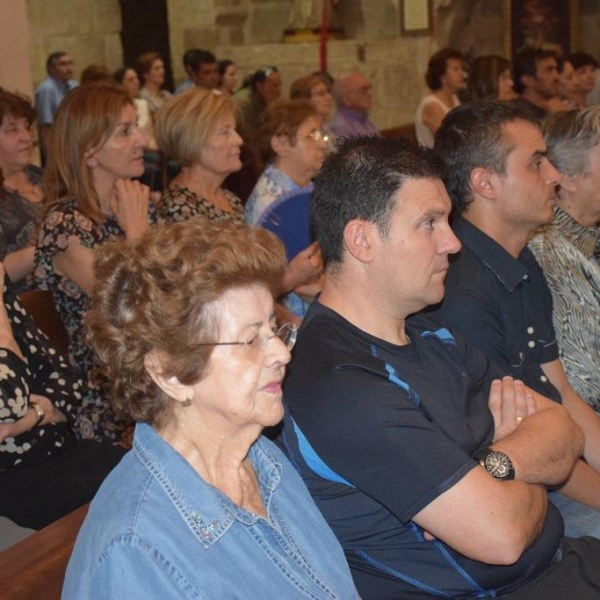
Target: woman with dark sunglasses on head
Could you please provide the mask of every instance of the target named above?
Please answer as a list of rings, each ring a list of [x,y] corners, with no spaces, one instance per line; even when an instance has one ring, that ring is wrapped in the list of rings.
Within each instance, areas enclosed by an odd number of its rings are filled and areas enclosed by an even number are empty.
[[[286,263],[283,249],[274,236],[264,230],[231,223],[211,223],[198,218],[184,222],[158,226],[133,243],[116,243],[102,251],[96,264],[98,282],[88,318],[89,339],[112,386],[113,404],[137,421],[133,449],[107,479],[94,499],[77,541],[66,575],[63,598],[287,598],[358,598],[342,551],[292,466],[272,443],[260,435],[264,428],[278,424],[284,413],[281,384],[297,332],[293,325],[276,325],[272,292],[277,290]]]

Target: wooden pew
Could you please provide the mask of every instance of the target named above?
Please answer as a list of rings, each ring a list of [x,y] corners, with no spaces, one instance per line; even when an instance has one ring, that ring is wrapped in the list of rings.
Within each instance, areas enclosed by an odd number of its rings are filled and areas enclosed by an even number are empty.
[[[49,600],[60,599],[66,568],[79,530],[87,513],[89,505],[84,505],[66,516],[31,535],[15,545],[0,553],[0,597],[12,600],[25,600],[40,599]]]
[[[68,347],[69,343],[68,336],[63,323],[55,307],[53,298],[51,292],[47,290],[33,290],[20,293],[18,299],[25,309],[33,318],[36,324],[48,337],[60,351],[66,360],[68,357]]]
[[[398,126],[382,130],[380,132],[383,137],[389,138],[393,138],[398,137],[406,139],[412,142],[417,143],[417,141],[414,123],[409,123],[407,124]]]

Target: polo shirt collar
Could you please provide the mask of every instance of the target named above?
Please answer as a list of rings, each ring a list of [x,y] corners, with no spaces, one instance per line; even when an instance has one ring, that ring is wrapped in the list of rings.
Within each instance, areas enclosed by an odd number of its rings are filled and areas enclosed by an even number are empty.
[[[467,220],[461,217],[456,217],[453,222],[453,230],[462,243],[481,259],[484,263],[511,293],[521,282],[529,280],[528,269],[530,261],[530,251],[525,247],[517,260],[503,247]]]

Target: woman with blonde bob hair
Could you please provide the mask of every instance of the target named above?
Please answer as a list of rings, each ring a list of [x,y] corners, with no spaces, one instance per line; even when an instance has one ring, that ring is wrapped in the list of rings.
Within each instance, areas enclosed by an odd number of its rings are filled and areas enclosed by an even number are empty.
[[[161,216],[168,221],[180,221],[191,217],[200,216],[214,220],[230,220],[243,223],[243,206],[239,198],[222,186],[226,176],[241,169],[240,150],[243,141],[236,130],[235,105],[231,99],[217,90],[193,88],[176,96],[157,113],[155,132],[158,145],[163,153],[181,165],[181,170],[163,196],[159,209]]]
[[[84,339],[82,321],[95,279],[92,266],[96,249],[112,237],[136,238],[156,219],[150,207],[148,188],[131,179],[144,173],[143,152],[147,141],[136,125],[137,115],[129,94],[115,85],[99,83],[80,87],[68,94],[59,107],[50,133],[48,159],[44,175],[46,213],[42,223],[35,255],[37,285],[52,290],[55,304],[69,336],[69,353],[71,361],[88,380],[91,392],[83,401],[83,414],[78,426],[81,437],[105,435],[113,439],[118,438],[122,424],[116,424],[91,375],[93,359]]]
[[[214,221],[245,222],[244,208],[240,199],[222,186],[227,175],[241,169],[240,152],[242,141],[236,130],[235,105],[233,100],[217,91],[193,88],[174,97],[158,114],[155,132],[158,144],[162,151],[182,165],[181,170],[161,199],[159,210],[160,216],[167,222],[176,222],[198,217]],[[322,270],[322,263],[319,251],[312,247],[293,258],[281,282],[280,293],[286,293],[309,280],[319,276]],[[282,306],[278,305],[279,314],[286,320],[299,321]]]
[[[283,416],[281,384],[297,331],[292,324],[275,324],[273,297],[286,264],[282,245],[266,230],[230,223],[210,223],[194,218],[187,222],[156,226],[137,241],[109,244],[97,258],[98,283],[88,318],[89,339],[112,386],[111,395],[117,407],[138,422],[132,450],[105,481],[91,505],[68,566],[63,594],[64,599],[103,597],[301,598],[356,599],[357,595],[341,548],[314,504],[297,473],[276,446],[260,434],[264,427],[276,425]]]

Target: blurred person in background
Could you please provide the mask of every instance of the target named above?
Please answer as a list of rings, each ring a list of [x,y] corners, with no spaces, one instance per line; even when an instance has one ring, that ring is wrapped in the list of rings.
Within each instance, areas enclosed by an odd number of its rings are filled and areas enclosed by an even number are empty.
[[[33,277],[35,240],[42,213],[42,169],[31,164],[34,139],[32,128],[37,114],[28,99],[20,95],[0,90],[0,258],[13,283],[14,292],[18,293],[33,286]]]

